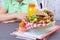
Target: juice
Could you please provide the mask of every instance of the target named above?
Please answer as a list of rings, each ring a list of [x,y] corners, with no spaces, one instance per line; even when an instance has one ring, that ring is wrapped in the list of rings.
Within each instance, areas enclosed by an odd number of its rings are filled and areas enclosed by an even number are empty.
[[[28,9],[28,14],[29,16],[35,13],[35,4],[29,4]]]

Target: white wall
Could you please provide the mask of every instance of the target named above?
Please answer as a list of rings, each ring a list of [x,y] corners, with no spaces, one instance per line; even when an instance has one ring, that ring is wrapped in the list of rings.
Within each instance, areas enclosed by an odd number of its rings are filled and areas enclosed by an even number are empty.
[[[54,17],[56,20],[60,20],[60,0],[49,0],[48,5],[48,9],[50,9],[54,11]],[[38,2],[39,4],[41,0],[38,0]]]
[[[54,10],[54,17],[56,20],[60,20],[60,0],[49,0],[49,3],[48,8]]]
[[[56,0],[55,3],[55,13],[54,16],[55,14],[55,19],[60,20],[60,0]]]

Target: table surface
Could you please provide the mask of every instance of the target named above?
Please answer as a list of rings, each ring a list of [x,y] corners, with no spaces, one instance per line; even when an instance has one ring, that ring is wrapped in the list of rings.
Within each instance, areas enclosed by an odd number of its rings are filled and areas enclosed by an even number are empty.
[[[14,22],[16,23],[12,23],[6,24],[0,23],[0,40],[25,40],[23,39],[16,39],[15,36],[11,36],[10,33],[14,31],[16,27],[17,29],[19,22]],[[48,40],[58,40],[56,39],[60,40],[60,30],[58,30],[58,31],[49,37],[48,36]],[[56,25],[60,26],[60,21],[58,19],[56,22]]]

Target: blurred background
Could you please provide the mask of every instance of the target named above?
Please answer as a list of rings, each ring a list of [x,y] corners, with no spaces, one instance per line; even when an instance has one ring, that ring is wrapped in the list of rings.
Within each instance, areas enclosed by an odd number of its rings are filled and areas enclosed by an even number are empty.
[[[24,40],[22,39],[16,39],[15,36],[10,35],[10,33],[14,31],[18,26],[19,22],[15,22],[17,23],[12,23],[6,24],[0,23],[0,40]],[[48,3],[47,8],[53,10],[54,12],[54,16],[55,20],[57,20],[59,21],[55,21],[57,22],[55,24],[60,26],[60,20],[59,22],[60,18],[60,0],[48,0]],[[56,39],[60,40],[60,30],[55,33],[50,37],[49,36],[47,40],[58,40]],[[40,6],[40,3],[43,1],[41,0],[37,0],[38,5]],[[2,5],[2,1],[4,0],[0,0],[0,7]]]
[[[54,12],[54,16],[55,20],[60,20],[59,16],[60,18],[60,0],[48,0],[48,3],[47,8],[53,10]],[[43,1],[41,0],[37,0],[38,5],[40,6],[40,3]],[[0,7],[1,5],[1,4],[3,0],[0,0]]]
[[[53,10],[54,12],[54,16],[55,20],[60,20],[60,0],[48,0],[48,3],[47,8]],[[39,5],[42,1],[43,0],[37,0],[38,4]]]

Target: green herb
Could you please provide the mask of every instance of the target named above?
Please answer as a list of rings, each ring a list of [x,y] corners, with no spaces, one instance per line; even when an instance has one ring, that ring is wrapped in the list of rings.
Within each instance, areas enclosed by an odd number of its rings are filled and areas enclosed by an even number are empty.
[[[37,20],[38,16],[34,15],[30,15],[32,16],[27,16],[26,20],[27,18],[27,22],[28,21],[32,23],[35,23]]]
[[[44,9],[43,11],[44,13],[48,13],[48,10]]]

